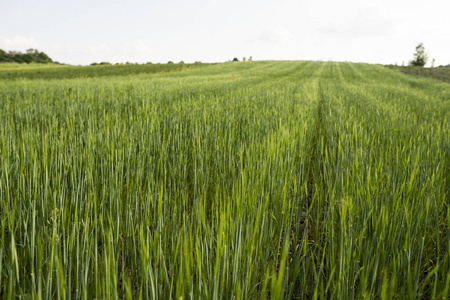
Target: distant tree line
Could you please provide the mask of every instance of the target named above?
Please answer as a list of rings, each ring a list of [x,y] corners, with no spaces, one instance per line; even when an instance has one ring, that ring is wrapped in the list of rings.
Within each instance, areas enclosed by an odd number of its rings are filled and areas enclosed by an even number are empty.
[[[26,54],[19,51],[11,51],[7,52],[1,49],[0,50],[0,62],[6,62],[29,63],[51,63],[53,62],[51,58],[43,52],[39,52],[38,50],[34,49],[30,49],[26,50]]]
[[[112,64],[108,62],[104,62],[98,63],[95,62],[90,64],[91,66],[102,65],[112,65]]]

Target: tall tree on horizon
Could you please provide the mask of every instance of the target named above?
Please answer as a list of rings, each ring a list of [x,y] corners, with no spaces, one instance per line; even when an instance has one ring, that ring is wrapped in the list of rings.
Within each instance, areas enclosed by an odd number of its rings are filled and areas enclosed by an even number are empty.
[[[411,66],[417,66],[424,67],[428,60],[428,53],[425,52],[425,48],[422,42],[416,46],[416,51],[414,54],[414,59],[408,64]]]

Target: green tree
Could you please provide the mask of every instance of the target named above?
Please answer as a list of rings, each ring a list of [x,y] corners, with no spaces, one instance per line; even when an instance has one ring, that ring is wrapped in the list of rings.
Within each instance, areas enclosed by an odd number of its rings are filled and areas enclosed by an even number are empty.
[[[11,59],[7,52],[1,49],[0,50],[0,62],[10,62],[11,60]]]
[[[414,58],[413,60],[409,62],[410,66],[417,66],[424,67],[428,60],[428,55],[425,51],[425,49],[423,43],[419,43],[416,47],[416,51],[414,54]]]
[[[34,61],[34,56],[32,54],[26,53],[28,54],[22,54],[21,59],[24,62],[29,64],[30,63]]]
[[[40,63],[49,63],[53,62],[51,58],[46,54],[43,52],[38,52],[36,49],[34,54],[35,56],[35,62]]]

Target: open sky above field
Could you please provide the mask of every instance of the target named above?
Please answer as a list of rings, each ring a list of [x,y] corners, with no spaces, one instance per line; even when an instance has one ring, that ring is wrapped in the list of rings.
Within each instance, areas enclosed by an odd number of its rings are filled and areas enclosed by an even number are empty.
[[[408,63],[418,43],[423,41],[431,59],[436,59],[436,65],[450,63],[450,24],[448,0],[387,0],[371,1],[349,0],[338,1],[328,0],[309,1],[277,0],[222,1],[216,0],[165,1],[161,0],[132,0],[128,1],[106,0],[93,1],[89,0],[68,1],[52,0],[33,1],[29,0],[0,0],[0,49],[24,51],[29,48],[35,48],[46,53],[56,61],[72,64],[86,64],[103,61],[114,62],[172,62],[186,61],[218,62],[251,56],[256,60],[327,60],[395,64]]]

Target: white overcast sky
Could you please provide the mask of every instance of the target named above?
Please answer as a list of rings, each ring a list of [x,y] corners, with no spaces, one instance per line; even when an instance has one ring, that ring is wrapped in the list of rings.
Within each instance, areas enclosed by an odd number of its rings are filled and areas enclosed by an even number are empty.
[[[54,60],[71,64],[88,64],[94,62],[149,62],[185,61],[220,62],[233,59],[252,56],[254,60],[323,60],[407,64],[419,42],[423,42],[431,60],[436,59],[436,64],[450,64],[450,0],[378,0],[374,1],[354,0],[239,0],[145,0],[0,0],[0,49],[24,51],[29,48],[35,48],[46,53]]]

